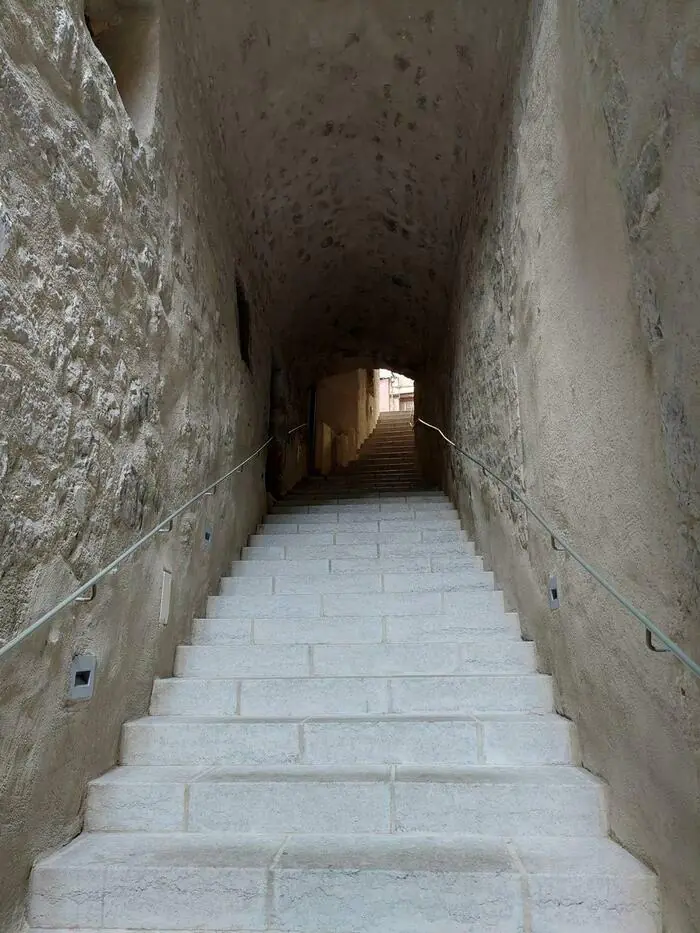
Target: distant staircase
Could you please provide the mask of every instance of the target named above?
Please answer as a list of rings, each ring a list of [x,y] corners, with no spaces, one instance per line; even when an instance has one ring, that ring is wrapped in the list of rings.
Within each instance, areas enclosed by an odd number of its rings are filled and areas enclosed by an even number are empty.
[[[445,495],[425,488],[418,471],[409,415],[383,415],[356,462],[329,478],[309,478],[269,515],[208,604],[207,618],[195,620],[192,643],[178,649],[173,678],[155,682],[150,716],[124,725],[120,766],[90,784],[83,835],[35,866],[29,910],[32,929],[278,931],[301,933],[660,933],[656,878],[607,836],[605,787],[579,766],[572,723],[554,713],[550,677],[537,673],[534,646],[521,640],[517,616],[508,612]]]

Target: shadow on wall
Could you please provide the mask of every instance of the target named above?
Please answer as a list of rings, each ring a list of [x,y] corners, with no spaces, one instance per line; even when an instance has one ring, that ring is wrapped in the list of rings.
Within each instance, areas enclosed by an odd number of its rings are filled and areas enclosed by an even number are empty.
[[[95,44],[112,72],[122,101],[140,140],[144,142],[150,135],[154,125],[159,76],[160,16],[156,2],[141,3],[138,7],[128,7],[120,0],[87,0],[85,16],[86,24]]]

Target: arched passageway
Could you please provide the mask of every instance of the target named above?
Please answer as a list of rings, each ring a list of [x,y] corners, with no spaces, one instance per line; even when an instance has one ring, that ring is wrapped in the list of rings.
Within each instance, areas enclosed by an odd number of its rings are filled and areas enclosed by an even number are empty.
[[[416,411],[526,492],[583,552],[693,655],[699,656],[698,481],[700,333],[698,314],[697,4],[662,1],[643,11],[607,0],[458,0],[431,4],[428,0],[171,0],[159,5],[146,0],[7,0],[0,21],[0,126],[7,143],[0,155],[0,561],[0,632],[9,639],[180,503],[274,436],[275,457],[231,478],[227,491],[186,514],[177,530],[103,584],[98,597],[23,644],[21,662],[3,667],[0,701],[11,727],[2,731],[8,858],[0,927],[17,925],[32,859],[69,838],[79,824],[85,782],[114,764],[121,723],[145,712],[154,674],[169,673],[177,645],[267,505],[327,457],[336,467],[353,456],[377,413],[368,389],[381,365],[416,379]],[[424,474],[448,493],[537,647],[540,668],[555,675],[557,708],[578,726],[584,763],[610,783],[613,832],[660,873],[671,933],[691,933],[700,925],[697,806],[698,685],[671,661],[646,650],[640,630],[545,540],[516,503],[423,428],[416,431]],[[64,674],[83,651],[99,658],[97,691],[89,707],[66,704]],[[550,576],[557,575],[562,606],[554,616],[546,596]],[[163,622],[164,574],[170,574],[174,600]],[[304,433],[287,431],[309,422],[317,444],[310,455]]]

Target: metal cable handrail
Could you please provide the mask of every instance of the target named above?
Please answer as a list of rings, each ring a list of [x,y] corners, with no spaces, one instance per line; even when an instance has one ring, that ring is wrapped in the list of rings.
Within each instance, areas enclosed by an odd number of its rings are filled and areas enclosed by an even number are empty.
[[[202,498],[213,496],[218,486],[253,460],[273,442],[275,436],[270,436],[262,445],[243,461],[220,477],[165,518],[86,582],[0,648],[0,658],[4,657],[74,602],[91,602],[96,594],[97,584],[108,575],[117,571],[121,564],[156,535],[162,532],[168,532],[172,530],[174,520]],[[305,427],[305,422],[287,432],[288,437]]]
[[[695,661],[652,620],[647,615],[637,608],[597,571],[554,530],[538,511],[518,490],[488,467],[480,458],[461,449],[436,426],[418,417],[416,421],[439,434],[452,448],[478,466],[498,483],[509,491],[513,499],[519,501],[524,507],[550,535],[553,549],[567,553],[633,616],[645,627],[647,648],[658,653],[666,651],[673,654],[696,676],[700,678],[700,665]],[[654,647],[652,640],[652,634],[666,647],[662,649]]]

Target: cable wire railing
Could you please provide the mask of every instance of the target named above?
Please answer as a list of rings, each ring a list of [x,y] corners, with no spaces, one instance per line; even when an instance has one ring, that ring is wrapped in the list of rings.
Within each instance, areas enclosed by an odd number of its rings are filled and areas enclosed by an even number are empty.
[[[98,584],[106,577],[117,572],[123,563],[157,535],[173,531],[174,520],[199,501],[214,495],[218,487],[232,476],[240,471],[272,443],[274,436],[269,436],[267,440],[245,459],[176,509],[121,553],[92,577],[0,648],[0,659],[8,655],[23,642],[73,604],[91,602],[96,596]],[[288,431],[286,436],[289,437],[308,425],[303,423]]]
[[[416,418],[417,422],[438,433],[449,446],[480,468],[484,474],[488,475],[509,492],[513,501],[519,501],[526,510],[549,533],[553,550],[566,552],[628,612],[644,626],[647,649],[657,653],[671,653],[689,670],[700,679],[700,665],[695,661],[650,618],[635,606],[579,554],[547,521],[520,491],[488,467],[482,459],[462,449],[438,427],[420,418]],[[660,649],[653,644],[652,636],[666,647]]]

